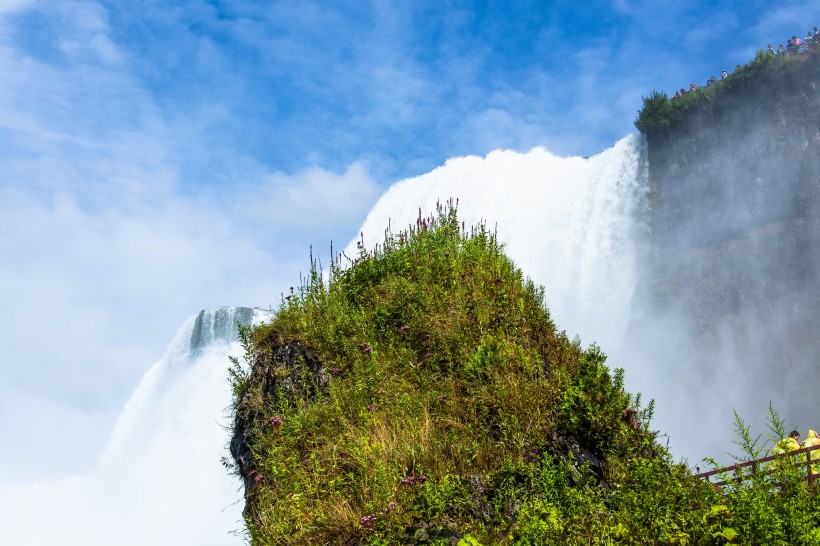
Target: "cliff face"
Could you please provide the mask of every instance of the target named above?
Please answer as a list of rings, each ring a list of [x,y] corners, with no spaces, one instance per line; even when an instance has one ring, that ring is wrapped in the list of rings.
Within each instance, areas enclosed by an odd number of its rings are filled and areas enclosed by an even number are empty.
[[[721,360],[708,366],[723,366],[728,359],[739,383],[752,387],[766,381],[770,400],[776,400],[778,391],[789,391],[788,414],[801,415],[815,396],[807,391],[806,379],[820,376],[814,369],[820,353],[820,282],[820,83],[820,55],[817,50],[803,56],[791,58],[757,78],[736,86],[668,132],[649,136],[651,263],[646,296],[653,307],[684,319],[681,327],[691,332],[695,350]]]

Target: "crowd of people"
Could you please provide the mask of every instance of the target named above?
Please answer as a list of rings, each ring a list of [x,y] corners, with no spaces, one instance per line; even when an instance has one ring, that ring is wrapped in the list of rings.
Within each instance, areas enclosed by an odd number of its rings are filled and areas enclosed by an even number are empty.
[[[813,26],[813,30],[809,30],[805,39],[802,39],[795,35],[788,39],[785,48],[781,43],[776,50],[769,43],[766,53],[772,55],[782,55],[789,56],[795,54],[802,53],[820,43],[820,32],[817,26]],[[691,92],[697,91],[700,87],[694,82],[690,85],[688,91],[685,87],[675,92],[673,99],[680,98]],[[707,87],[714,84],[717,80],[713,75],[707,81],[705,85]],[[725,68],[721,71],[721,80],[726,78],[730,75]],[[735,70],[740,69],[741,65],[737,64]]]

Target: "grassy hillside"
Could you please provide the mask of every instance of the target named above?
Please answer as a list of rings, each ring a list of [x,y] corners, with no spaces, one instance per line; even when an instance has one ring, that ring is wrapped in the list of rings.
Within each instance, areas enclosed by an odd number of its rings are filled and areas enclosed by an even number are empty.
[[[526,278],[505,255],[494,234],[482,226],[465,229],[450,205],[402,234],[387,234],[383,245],[368,253],[363,248],[348,269],[332,265],[326,284],[315,260],[302,284],[284,298],[274,322],[242,333],[246,349],[245,362],[235,361],[232,369],[235,421],[231,450],[246,487],[246,520],[249,539],[254,545],[293,544],[718,544],[727,542],[726,522],[733,510],[715,488],[691,478],[685,466],[674,464],[649,427],[651,405],[641,409],[638,398],[623,391],[623,371],[607,369],[603,352],[594,345],[586,348],[557,330],[544,304],[543,291]]]

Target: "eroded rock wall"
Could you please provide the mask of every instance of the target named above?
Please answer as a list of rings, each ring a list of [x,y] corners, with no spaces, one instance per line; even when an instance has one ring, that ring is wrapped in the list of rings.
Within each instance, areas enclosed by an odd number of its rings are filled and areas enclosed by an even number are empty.
[[[790,59],[757,79],[740,84],[666,134],[649,136],[650,265],[643,295],[651,306],[689,337],[691,345],[678,351],[691,351],[692,369],[702,382],[723,382],[722,389],[745,388],[750,396],[769,397],[792,419],[809,425],[799,418],[816,408],[815,392],[820,385],[820,54],[816,51],[801,58]]]

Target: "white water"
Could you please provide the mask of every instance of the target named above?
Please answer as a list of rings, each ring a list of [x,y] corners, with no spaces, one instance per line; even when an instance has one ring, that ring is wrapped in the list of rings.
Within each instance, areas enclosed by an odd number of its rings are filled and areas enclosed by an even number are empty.
[[[220,459],[227,454],[227,409],[231,401],[227,378],[228,356],[242,354],[235,333],[236,321],[259,323],[268,316],[264,311],[239,308],[222,308],[205,311],[188,319],[178,332],[162,359],[150,368],[125,407],[106,450],[95,471],[63,480],[13,486],[0,491],[0,544],[9,545],[178,545],[185,544],[208,545],[241,544],[241,540],[231,533],[243,529],[240,482],[226,473]]]
[[[646,168],[644,140],[634,135],[623,139],[610,149],[589,158],[573,157],[561,158],[539,148],[524,154],[511,151],[495,151],[483,158],[475,156],[453,159],[430,173],[397,183],[388,190],[369,214],[362,229],[366,247],[371,248],[382,241],[389,220],[392,230],[397,232],[416,222],[420,211],[425,218],[435,211],[436,203],[458,198],[459,217],[469,226],[484,220],[490,229],[495,228],[509,255],[527,276],[545,287],[548,306],[556,323],[572,337],[577,334],[586,343],[596,342],[612,354],[620,345],[629,320],[630,304],[637,280],[637,266],[644,229],[640,221],[644,199]],[[356,256],[355,240],[344,250],[348,256]]]

